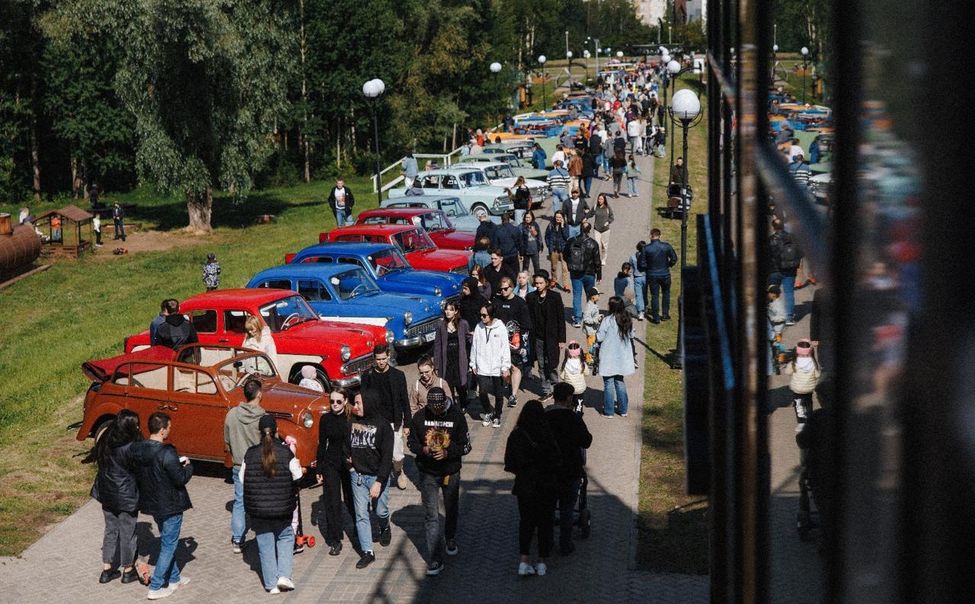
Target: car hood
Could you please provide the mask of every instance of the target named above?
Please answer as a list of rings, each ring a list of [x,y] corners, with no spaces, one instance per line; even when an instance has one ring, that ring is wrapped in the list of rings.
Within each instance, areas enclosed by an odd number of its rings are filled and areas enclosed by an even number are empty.
[[[496,179],[492,180],[492,184],[510,188],[515,186],[515,182],[517,181],[517,177],[513,178]],[[547,187],[547,183],[540,180],[530,179],[526,178],[526,186],[530,189],[542,188]]]
[[[470,247],[474,244],[474,232],[463,232],[454,230],[456,231],[445,233],[442,232],[436,235],[441,239],[450,241]],[[476,228],[472,230],[476,231]]]
[[[80,366],[82,371],[92,382],[102,382],[111,377],[114,373],[118,366],[126,362],[139,361],[151,362],[156,361],[170,361],[175,359],[177,353],[172,349],[165,346],[154,346],[131,353],[127,353],[104,359],[87,361]]]
[[[370,350],[376,344],[385,342],[385,329],[378,326],[358,325],[321,319],[317,321],[309,321],[301,323],[285,331],[277,333],[276,337],[292,338],[325,343],[329,342],[347,344],[351,347],[352,358],[359,356]]]
[[[408,259],[416,254],[422,254],[423,257],[429,260],[434,260],[455,266],[467,265],[470,255],[466,252],[458,250],[438,249],[434,249],[409,252]]]
[[[300,422],[298,415],[308,407],[316,416],[328,407],[326,395],[285,382],[275,380],[269,384],[265,383],[262,389],[261,406],[266,411],[281,418],[280,414],[291,414],[291,421],[296,423]]]
[[[460,292],[463,276],[424,270],[401,270],[385,275],[382,279],[408,286],[427,286],[432,294],[433,288],[440,288],[444,297],[450,297]]]
[[[339,314],[342,314],[341,308],[355,305],[359,307],[357,310],[365,314],[359,316],[377,316],[382,315],[397,318],[402,317],[403,313],[409,311],[414,315],[414,320],[427,317],[432,314],[439,314],[439,306],[433,297],[426,299],[422,296],[409,294],[382,292],[354,298],[352,304],[347,303],[332,307],[339,309]]]

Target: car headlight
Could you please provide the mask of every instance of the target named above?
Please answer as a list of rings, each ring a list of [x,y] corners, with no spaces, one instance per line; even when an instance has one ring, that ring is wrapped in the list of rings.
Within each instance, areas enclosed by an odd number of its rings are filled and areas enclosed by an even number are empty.
[[[413,318],[413,315],[411,311],[407,311],[403,313],[403,315],[404,321],[407,325],[411,323]]]
[[[304,428],[309,429],[313,427],[314,423],[314,419],[312,413],[306,410],[301,413],[299,417],[300,423]]]
[[[438,296],[442,296],[442,289],[439,287],[435,287],[434,290],[434,295],[440,297]]]
[[[343,361],[348,361],[351,357],[351,348],[347,345],[343,345],[341,348],[341,357]]]
[[[441,299],[439,303],[439,306],[442,311],[445,307],[446,303],[446,299]]]
[[[387,344],[391,343],[393,342],[395,338],[394,334],[391,330],[387,329],[385,333],[385,339]]]

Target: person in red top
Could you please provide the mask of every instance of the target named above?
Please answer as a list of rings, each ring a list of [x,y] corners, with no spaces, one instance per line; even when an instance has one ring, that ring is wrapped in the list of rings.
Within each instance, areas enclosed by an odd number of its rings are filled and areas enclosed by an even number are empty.
[[[60,216],[56,215],[52,216],[50,223],[51,229],[51,242],[62,242],[62,222]]]

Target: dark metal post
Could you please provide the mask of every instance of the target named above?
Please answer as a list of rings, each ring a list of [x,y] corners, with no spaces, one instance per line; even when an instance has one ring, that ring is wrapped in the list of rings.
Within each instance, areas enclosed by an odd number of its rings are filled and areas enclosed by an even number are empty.
[[[682,270],[687,264],[687,227],[689,208],[687,201],[687,191],[689,174],[688,147],[688,140],[689,120],[682,119],[683,145],[682,149],[683,153],[684,164],[682,172],[682,183],[681,198],[684,208],[682,213],[681,228],[681,252],[680,261]]]

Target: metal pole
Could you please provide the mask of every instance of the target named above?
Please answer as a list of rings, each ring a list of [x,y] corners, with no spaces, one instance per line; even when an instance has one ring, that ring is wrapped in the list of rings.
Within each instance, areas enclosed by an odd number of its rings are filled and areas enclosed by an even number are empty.
[[[802,92],[803,106],[806,102],[806,90],[805,86],[806,82],[806,66],[807,64],[806,57],[804,54],[803,59],[803,67],[802,88]]]
[[[671,172],[674,165],[674,154],[676,143],[676,128],[671,128],[669,133],[670,141],[670,169]],[[671,96],[673,96],[676,78],[677,79],[681,72],[676,73],[678,74],[673,74],[670,84],[671,88]],[[675,126],[676,122],[671,115],[671,126]],[[669,173],[668,175],[668,185],[669,183]]]
[[[381,170],[378,128],[378,119],[375,105],[376,101],[369,103],[372,115],[374,128],[374,141],[376,157],[375,159],[376,165],[376,177],[377,201],[381,206],[382,198]]]
[[[681,224],[681,255],[680,260],[682,269],[686,267],[687,263],[687,228],[689,208],[686,193],[688,185],[689,172],[688,163],[688,140],[689,120],[681,120],[683,133],[683,155],[685,163],[682,172],[682,188],[681,195],[683,208]],[[683,281],[682,283],[682,292],[683,290]]]
[[[547,110],[546,82],[544,63],[542,66],[542,72],[543,94],[543,111]]]
[[[599,38],[594,38],[595,46],[595,70],[596,78],[598,78],[599,70]]]

